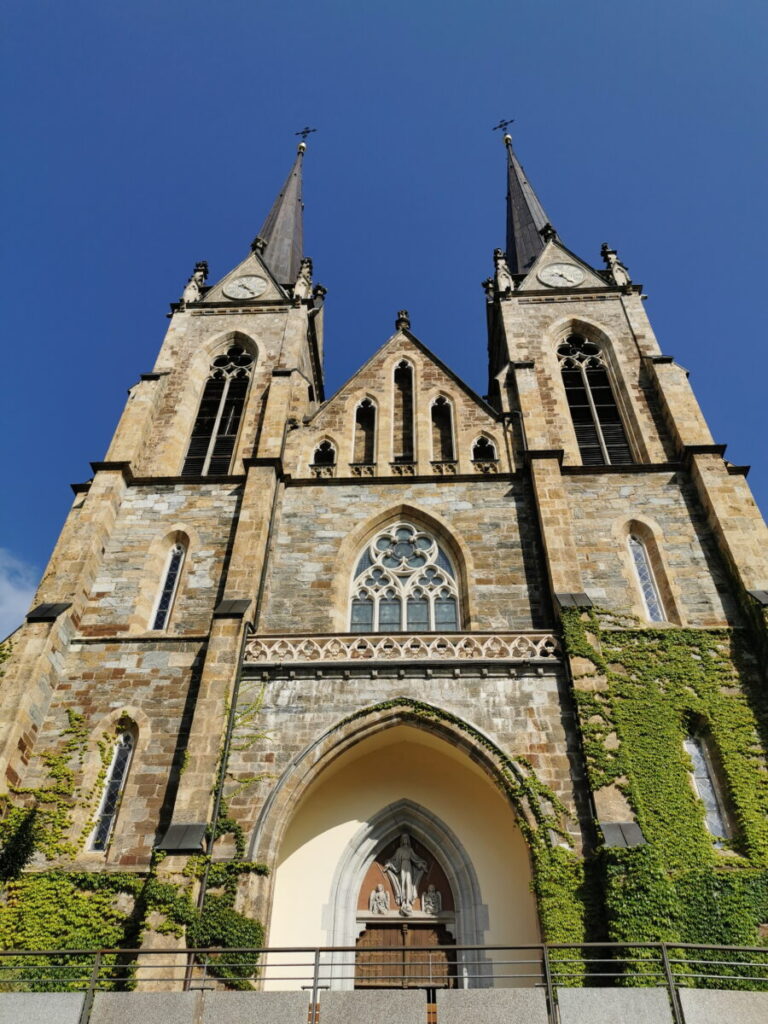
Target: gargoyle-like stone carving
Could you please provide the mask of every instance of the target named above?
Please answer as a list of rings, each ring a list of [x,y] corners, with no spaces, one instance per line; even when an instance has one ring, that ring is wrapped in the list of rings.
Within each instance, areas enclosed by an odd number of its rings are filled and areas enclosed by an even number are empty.
[[[494,281],[497,292],[502,297],[510,295],[514,289],[514,284],[512,276],[508,266],[505,254],[500,248],[494,249],[494,260],[495,268]]]
[[[293,289],[293,294],[294,300],[298,302],[309,299],[313,295],[312,276],[312,260],[304,257],[301,261],[299,273]]]
[[[601,255],[606,265],[609,274],[614,284],[618,287],[625,287],[631,284],[631,279],[627,267],[617,258],[617,251],[610,248],[607,243],[603,243],[601,250]]]
[[[181,300],[185,305],[200,301],[208,274],[208,265],[206,261],[200,261],[196,263],[195,268],[184,289]]]

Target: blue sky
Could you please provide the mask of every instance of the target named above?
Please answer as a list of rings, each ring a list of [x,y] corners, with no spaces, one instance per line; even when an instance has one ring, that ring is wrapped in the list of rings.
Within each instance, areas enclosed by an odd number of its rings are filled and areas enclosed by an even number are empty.
[[[414,332],[481,394],[486,390],[486,349],[482,280],[491,270],[491,250],[504,242],[504,153],[495,122],[513,116],[516,148],[551,220],[568,246],[598,266],[600,242],[609,241],[650,296],[647,307],[663,350],[685,365],[716,437],[736,464],[753,464],[750,482],[762,509],[768,508],[768,457],[764,442],[766,71],[763,51],[768,8],[755,0],[648,0],[643,3],[390,0],[382,3],[135,0],[129,5],[92,0],[28,0],[5,7],[1,56],[7,149],[2,173],[5,372],[0,410],[6,481],[0,535],[0,632],[20,618],[71,502],[69,483],[89,478],[89,461],[102,459],[129,386],[150,369],[167,325],[165,315],[198,259],[208,259],[214,280],[243,257],[290,165],[299,127],[315,125],[305,164],[306,250],[329,293],[326,308],[326,379],[330,393],[390,335],[397,309],[409,308]]]

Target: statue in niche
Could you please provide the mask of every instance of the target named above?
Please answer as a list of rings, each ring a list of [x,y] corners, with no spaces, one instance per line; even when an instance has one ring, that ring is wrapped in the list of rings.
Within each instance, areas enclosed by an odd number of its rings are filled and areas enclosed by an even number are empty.
[[[603,243],[601,250],[601,255],[605,263],[613,283],[618,287],[626,287],[631,284],[631,278],[625,265],[618,260],[617,251],[610,249],[607,243]]]
[[[420,880],[427,868],[427,863],[413,850],[409,835],[405,832],[400,835],[398,848],[384,867],[392,883],[396,901],[403,916],[411,915],[413,908],[413,903],[418,896],[418,885]]]
[[[380,882],[370,893],[369,902],[369,910],[371,914],[386,914],[390,908],[390,897]]]
[[[508,266],[505,253],[500,249],[494,249],[495,279],[495,283],[498,294],[503,297],[511,294],[514,288],[514,284],[511,273]]]
[[[293,296],[295,301],[305,300],[310,298],[312,294],[312,260],[308,258],[303,258],[301,262],[299,273],[293,289]]]
[[[182,296],[182,301],[185,305],[191,303],[200,301],[208,274],[208,265],[206,261],[201,261],[196,264],[193,272],[184,289]]]
[[[431,883],[421,897],[421,905],[424,913],[432,915],[439,915],[442,909],[442,895],[438,889]]]

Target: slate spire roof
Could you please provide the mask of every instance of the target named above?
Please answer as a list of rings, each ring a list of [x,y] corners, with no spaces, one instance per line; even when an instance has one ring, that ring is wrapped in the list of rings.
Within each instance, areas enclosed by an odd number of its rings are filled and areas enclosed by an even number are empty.
[[[530,185],[513,149],[511,136],[507,134],[503,137],[507,151],[508,175],[507,204],[507,260],[510,271],[514,274],[525,273],[546,244],[540,232],[549,222],[532,186]]]
[[[302,165],[306,144],[302,142],[288,177],[267,216],[256,240],[265,243],[260,255],[278,282],[283,285],[293,285],[297,279],[303,254]]]

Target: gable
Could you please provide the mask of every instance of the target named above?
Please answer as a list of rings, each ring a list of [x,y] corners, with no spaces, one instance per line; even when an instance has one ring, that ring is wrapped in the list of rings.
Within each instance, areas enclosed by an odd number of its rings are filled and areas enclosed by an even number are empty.
[[[209,289],[206,293],[203,301],[207,303],[225,304],[231,302],[251,301],[256,302],[272,301],[285,302],[286,296],[257,252],[253,251],[239,264]]]
[[[539,291],[550,288],[554,290],[561,288],[571,290],[593,290],[597,288],[604,289],[611,286],[598,273],[555,239],[550,239],[536,260],[525,278],[516,290],[521,292],[530,291]]]

